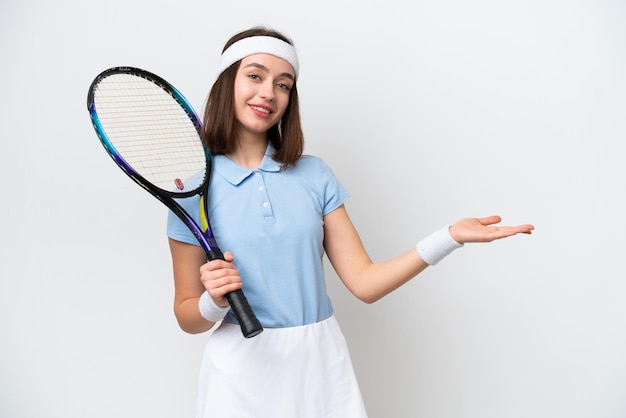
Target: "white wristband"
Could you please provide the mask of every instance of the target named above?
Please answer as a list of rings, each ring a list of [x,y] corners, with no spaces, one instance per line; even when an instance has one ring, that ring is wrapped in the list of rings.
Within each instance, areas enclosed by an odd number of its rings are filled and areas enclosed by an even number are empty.
[[[230,308],[229,306],[225,307],[221,307],[217,305],[206,290],[201,296],[199,300],[199,310],[202,317],[208,321],[213,322],[217,322],[223,319],[229,310]]]
[[[449,232],[450,226],[446,225],[418,242],[416,248],[420,256],[428,265],[432,266],[436,264],[456,249],[461,247],[464,245],[454,240]]]

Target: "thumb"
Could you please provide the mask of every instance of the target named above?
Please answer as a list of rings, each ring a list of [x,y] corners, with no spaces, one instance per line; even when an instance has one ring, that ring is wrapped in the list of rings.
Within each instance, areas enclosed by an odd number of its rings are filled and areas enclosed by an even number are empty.
[[[481,224],[486,226],[495,224],[501,222],[501,217],[497,215],[493,215],[487,217],[479,218],[478,220]]]
[[[234,257],[232,253],[233,252],[227,251],[223,253],[224,257],[226,261],[230,262],[234,261]]]

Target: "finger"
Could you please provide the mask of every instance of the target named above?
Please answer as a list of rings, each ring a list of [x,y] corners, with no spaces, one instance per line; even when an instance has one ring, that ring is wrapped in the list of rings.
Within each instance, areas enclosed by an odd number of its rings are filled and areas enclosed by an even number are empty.
[[[201,266],[201,269],[209,271],[213,271],[221,269],[232,269],[233,265],[228,261],[227,260],[215,259],[216,260],[211,260],[206,262],[205,264]]]
[[[234,257],[231,251],[227,251],[223,253],[224,257],[226,261],[230,262],[234,261]]]
[[[487,226],[488,225],[492,225],[501,222],[501,217],[497,215],[493,215],[491,216],[480,218],[478,218],[478,221],[483,225]]]
[[[534,229],[534,225],[529,225],[508,226],[502,226],[497,229],[501,230],[513,233],[529,233]]]
[[[531,234],[533,227],[532,225],[521,225],[519,226],[504,226],[495,228],[491,231],[491,235],[493,239],[499,239],[504,238],[515,235],[520,233]]]
[[[525,224],[527,225],[521,225],[517,227],[518,233],[520,233],[531,234],[534,229],[534,226],[530,224]]]
[[[222,305],[226,294],[230,293],[237,290],[241,289],[243,283],[239,282],[231,283],[215,288],[207,289],[207,291],[212,298]]]
[[[206,290],[210,292],[213,296],[213,292],[219,292],[216,294],[220,296],[231,291],[239,289],[242,285],[241,279],[236,273],[232,275],[227,275],[216,277],[213,275],[205,275],[201,276],[201,280]]]
[[[239,277],[239,274],[236,268],[235,268],[230,264],[226,264],[223,266],[217,267],[213,264],[209,265],[205,264],[200,270],[201,280],[214,280],[222,278],[231,277]]]

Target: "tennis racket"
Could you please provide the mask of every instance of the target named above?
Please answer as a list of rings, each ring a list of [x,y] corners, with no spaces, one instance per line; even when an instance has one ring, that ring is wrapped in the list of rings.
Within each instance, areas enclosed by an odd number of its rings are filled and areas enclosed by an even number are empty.
[[[162,78],[144,70],[130,67],[115,67],[104,71],[95,78],[89,89],[87,103],[92,123],[99,139],[108,153],[121,169],[134,181],[161,201],[187,225],[205,251],[208,260],[225,259],[213,235],[208,216],[207,194],[213,158],[200,139],[201,123],[192,107],[177,89]],[[225,295],[240,325],[244,337],[251,338],[264,330],[248,303],[243,291],[240,289]],[[175,199],[188,197],[200,195],[200,225],[189,215]]]

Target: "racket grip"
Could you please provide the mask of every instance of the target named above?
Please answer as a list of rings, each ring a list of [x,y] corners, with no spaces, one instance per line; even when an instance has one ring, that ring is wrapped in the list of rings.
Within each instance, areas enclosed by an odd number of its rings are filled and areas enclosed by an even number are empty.
[[[244,337],[249,338],[256,336],[264,330],[260,322],[255,315],[246,298],[242,290],[238,289],[225,295],[240,325]]]
[[[250,338],[257,335],[263,331],[263,327],[250,306],[244,293],[241,289],[238,289],[225,295],[240,325],[243,334],[245,338]],[[206,250],[208,260],[220,259],[224,261],[224,256],[220,249],[216,246],[213,248]]]

